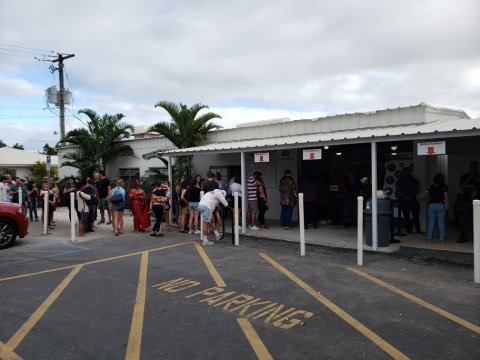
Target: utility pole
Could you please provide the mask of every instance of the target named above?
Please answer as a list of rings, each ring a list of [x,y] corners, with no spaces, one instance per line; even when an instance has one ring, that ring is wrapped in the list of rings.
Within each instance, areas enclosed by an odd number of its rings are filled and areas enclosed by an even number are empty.
[[[59,118],[60,126],[60,143],[64,145],[65,135],[65,117],[64,113],[65,109],[64,108],[65,102],[64,97],[65,93],[64,82],[64,69],[63,60],[71,58],[75,56],[74,54],[68,54],[66,55],[58,53],[58,58],[51,62],[58,62],[59,78],[60,89],[59,94],[59,98],[60,120]]]

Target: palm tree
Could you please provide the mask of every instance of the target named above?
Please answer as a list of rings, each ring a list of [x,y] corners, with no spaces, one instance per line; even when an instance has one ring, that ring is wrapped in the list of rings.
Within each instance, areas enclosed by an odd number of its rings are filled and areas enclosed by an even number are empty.
[[[181,103],[178,105],[172,102],[166,101],[161,101],[154,105],[167,111],[171,118],[170,121],[165,121],[159,122],[150,127],[148,131],[156,132],[164,136],[168,139],[178,148],[186,148],[200,145],[206,142],[208,131],[222,127],[213,123],[209,123],[210,119],[221,118],[221,116],[210,111],[199,116],[199,112],[204,109],[208,109],[208,106],[198,103],[190,107]],[[190,178],[191,166],[193,155],[179,158],[179,164],[185,163],[185,170]],[[156,157],[160,151],[155,152]]]
[[[122,142],[130,136],[133,126],[122,121],[125,115],[121,114],[112,115],[106,114],[100,117],[94,110],[84,109],[78,112],[87,115],[89,119],[87,123],[87,129],[83,128],[75,129],[67,133],[65,140],[67,144],[78,147],[79,151],[69,153],[63,157],[71,161],[64,162],[62,166],[72,166],[79,169],[83,176],[90,176],[93,171],[100,168],[106,170],[107,165],[118,157],[125,156],[134,156],[134,152],[131,146]]]

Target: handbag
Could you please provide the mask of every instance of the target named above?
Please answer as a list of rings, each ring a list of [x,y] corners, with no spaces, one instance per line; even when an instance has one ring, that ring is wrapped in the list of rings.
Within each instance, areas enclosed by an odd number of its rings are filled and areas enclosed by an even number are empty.
[[[123,196],[120,194],[115,194],[111,196],[110,201],[113,204],[119,203],[123,201]]]

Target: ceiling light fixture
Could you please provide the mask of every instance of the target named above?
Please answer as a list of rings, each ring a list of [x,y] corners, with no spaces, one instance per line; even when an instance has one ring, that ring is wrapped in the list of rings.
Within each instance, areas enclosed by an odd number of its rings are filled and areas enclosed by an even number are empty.
[[[393,151],[394,151],[398,149],[399,148],[395,145],[394,145],[389,148]]]
[[[337,157],[338,156],[342,155],[342,152],[336,152]]]

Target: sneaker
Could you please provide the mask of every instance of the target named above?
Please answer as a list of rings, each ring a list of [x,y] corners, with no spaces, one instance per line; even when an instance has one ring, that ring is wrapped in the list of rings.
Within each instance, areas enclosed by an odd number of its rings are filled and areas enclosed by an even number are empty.
[[[204,246],[210,246],[214,245],[214,243],[208,240],[204,240],[206,241],[202,241],[201,245]]]
[[[97,224],[101,224],[105,222],[104,220],[100,220]]]
[[[215,236],[216,240],[221,240],[223,235],[219,233],[218,235],[216,234]]]
[[[110,225],[111,223],[111,221],[107,221],[106,224],[106,225]]]
[[[260,227],[262,230],[269,229],[269,227],[265,225],[261,225]]]
[[[251,230],[255,230],[256,231],[261,229],[255,225],[254,225],[250,227]]]
[[[196,231],[192,230],[188,233],[193,234],[195,234],[195,232]]]
[[[197,230],[193,233],[196,235],[200,234],[201,233],[200,230]]]

